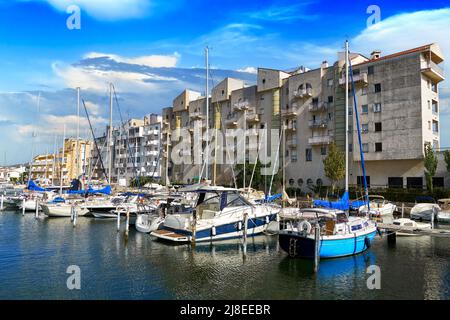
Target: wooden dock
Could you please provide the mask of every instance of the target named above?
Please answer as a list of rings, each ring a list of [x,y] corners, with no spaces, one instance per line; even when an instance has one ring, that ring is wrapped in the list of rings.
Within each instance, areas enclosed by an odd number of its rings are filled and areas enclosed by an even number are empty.
[[[450,238],[450,230],[444,229],[429,229],[425,230],[421,229],[418,229],[414,227],[401,226],[393,224],[382,223],[378,223],[378,228],[386,231],[394,233],[399,232],[405,233],[413,235],[420,235],[438,237]]]

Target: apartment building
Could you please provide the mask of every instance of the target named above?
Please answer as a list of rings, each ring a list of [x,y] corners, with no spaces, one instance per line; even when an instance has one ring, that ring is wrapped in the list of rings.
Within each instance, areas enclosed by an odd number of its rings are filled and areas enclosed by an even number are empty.
[[[261,140],[256,129],[282,129],[282,146],[272,145],[269,136],[267,143],[269,154],[273,148],[279,148],[280,163],[284,164],[287,187],[296,187],[307,191],[315,185],[326,185],[330,183],[324,175],[323,160],[327,155],[330,144],[335,143],[341,150],[345,150],[345,116],[349,116],[349,168],[350,184],[360,184],[362,175],[356,121],[352,92],[349,92],[349,114],[345,110],[345,61],[342,52],[332,65],[325,61],[317,68],[309,69],[302,67],[290,72],[259,67],[256,86],[245,86],[241,80],[226,78],[212,89],[209,101],[209,125],[210,137],[217,130],[236,128],[246,129],[245,155],[248,162],[253,163],[252,150],[257,149]],[[435,149],[439,148],[439,83],[445,79],[440,65],[444,60],[443,55],[437,44],[431,44],[385,56],[376,50],[368,57],[358,53],[350,53],[350,58],[355,89],[368,182],[372,186],[411,187],[425,184],[423,163],[424,145],[430,142]],[[170,158],[171,152],[177,144],[171,137],[175,129],[187,128],[193,133],[193,122],[201,123],[203,133],[206,128],[206,98],[186,90],[173,100],[173,106],[163,109],[164,174],[174,181],[190,183],[203,172],[200,165],[174,165]],[[219,184],[232,185],[232,164],[215,164],[217,154],[224,160],[237,159],[244,149],[237,145],[236,137],[228,137],[225,150],[214,150],[214,139],[211,145],[211,155],[208,178]],[[444,177],[436,176],[436,185],[443,185]],[[193,147],[188,153],[192,156],[195,151]]]
[[[62,171],[63,184],[68,185],[74,179],[79,178],[85,174],[89,169],[89,161],[91,157],[91,152],[92,142],[87,140],[80,140],[69,138],[64,141],[64,150],[61,148],[57,154],[44,154],[35,156],[31,165],[31,179],[36,180],[43,184],[59,184],[61,179],[61,169]]]

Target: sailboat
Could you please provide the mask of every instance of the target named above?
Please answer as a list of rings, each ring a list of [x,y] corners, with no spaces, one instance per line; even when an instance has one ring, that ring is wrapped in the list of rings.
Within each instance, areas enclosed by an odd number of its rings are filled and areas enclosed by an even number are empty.
[[[346,165],[345,192],[343,196],[339,201],[326,203],[324,202],[316,203],[328,208],[313,208],[300,210],[298,217],[302,220],[295,225],[289,223],[288,227],[280,231],[279,236],[279,241],[280,247],[292,257],[311,258],[333,258],[358,254],[368,249],[373,241],[377,231],[377,226],[375,222],[366,217],[352,217],[347,214],[350,206],[348,190],[348,130],[346,137]],[[359,124],[358,111],[351,67],[351,63],[349,59],[348,42],[346,42],[345,49],[345,76],[346,74],[345,103],[346,107],[345,114],[348,115],[348,99],[349,67],[350,71],[351,79],[360,148],[361,162],[363,173],[368,211],[370,211],[370,203],[367,196],[367,187],[364,162]],[[348,128],[348,116],[346,116],[346,131]]]

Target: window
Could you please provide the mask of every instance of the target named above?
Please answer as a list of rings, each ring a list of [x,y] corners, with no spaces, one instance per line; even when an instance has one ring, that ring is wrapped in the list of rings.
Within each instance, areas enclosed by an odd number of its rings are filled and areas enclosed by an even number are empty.
[[[374,113],[378,113],[382,111],[382,108],[381,103],[375,103],[373,106],[373,111]]]
[[[375,142],[375,152],[382,152],[382,144],[381,142],[377,142],[376,144]]]
[[[368,125],[369,124],[362,124],[361,128],[361,132],[364,134],[364,133],[368,133],[369,130]]]
[[[431,101],[429,100],[427,101],[428,105],[428,109],[431,110]]]
[[[432,113],[434,114],[438,114],[438,102],[434,100],[433,99],[432,106]]]
[[[291,162],[297,162],[297,153],[296,151],[292,151],[291,154]]]
[[[316,185],[319,187],[323,186],[323,183],[322,178],[321,180],[320,178],[316,180]]]
[[[313,98],[312,101],[312,105],[314,106],[318,106],[319,100],[318,98]]]
[[[327,84],[330,88],[331,87],[333,86],[333,79],[328,79]]]
[[[353,69],[353,75],[359,75],[360,74],[360,70],[358,69]]]
[[[290,178],[289,181],[289,185],[292,186],[294,185],[295,181],[293,178]]]
[[[423,178],[421,177],[407,177],[407,188],[423,188]]]
[[[442,177],[433,177],[432,179],[433,187],[437,187],[442,188],[444,187],[444,178]]]
[[[265,84],[266,80],[267,79],[262,79],[262,83]]]
[[[321,148],[321,155],[326,155],[327,153],[327,148],[328,147],[324,146],[322,147]]]
[[[364,181],[363,176],[357,176],[357,185],[360,186],[364,186]],[[366,179],[367,187],[370,187],[370,176],[366,176]]]
[[[403,188],[403,178],[401,177],[388,177],[388,187],[391,188]]]
[[[433,133],[438,133],[439,131],[439,126],[438,121],[433,120],[432,123],[432,127]]]
[[[353,150],[353,145],[351,144],[349,144],[348,147],[349,152],[352,152]]]
[[[312,149],[308,148],[306,150],[306,161],[308,162],[312,161]]]
[[[299,178],[297,181],[298,186],[301,187],[302,187],[303,183],[303,179]]]
[[[307,186],[309,187],[313,186],[313,180],[310,178],[308,178],[307,181]]]
[[[374,74],[374,66],[369,66],[368,69],[368,75],[370,75]]]
[[[367,87],[362,87],[361,90],[361,95],[366,95],[367,93]]]
[[[428,129],[431,130],[431,121],[428,121]]]
[[[375,125],[375,132],[381,132],[382,130],[382,123],[380,122],[376,122]]]
[[[362,107],[362,114],[367,114],[368,112],[368,105],[366,104],[364,105],[362,105],[361,109]]]
[[[369,145],[367,143],[363,143],[362,145],[362,149],[363,153],[367,153],[369,150]]]
[[[439,148],[439,141],[437,140],[433,140],[432,147],[434,150],[440,149]]]
[[[381,92],[381,85],[382,84],[378,83],[374,85],[374,92],[376,93]]]
[[[222,96],[226,93],[225,92],[223,89],[221,92]]]
[[[334,97],[332,96],[328,96],[328,103],[333,103]]]
[[[438,85],[436,83],[432,83],[431,88],[432,91],[437,93],[438,91]]]

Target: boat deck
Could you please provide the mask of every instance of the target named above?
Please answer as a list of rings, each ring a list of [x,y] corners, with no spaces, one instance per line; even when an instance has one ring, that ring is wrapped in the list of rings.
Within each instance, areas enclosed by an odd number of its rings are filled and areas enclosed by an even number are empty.
[[[415,235],[425,235],[437,237],[443,237],[450,238],[450,230],[442,229],[419,229],[415,227],[401,226],[393,224],[383,223],[378,223],[378,228],[386,231],[395,232],[393,233],[400,232]]]

